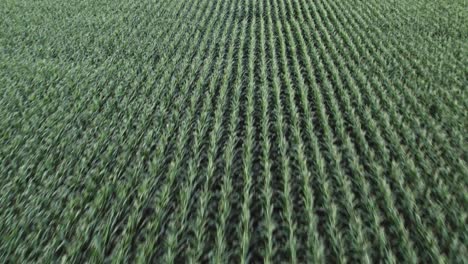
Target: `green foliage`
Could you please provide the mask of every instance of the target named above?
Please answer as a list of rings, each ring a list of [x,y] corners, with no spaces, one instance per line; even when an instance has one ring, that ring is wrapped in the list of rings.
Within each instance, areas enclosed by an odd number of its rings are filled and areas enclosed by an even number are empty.
[[[45,0],[41,1],[5,0],[0,5],[0,258],[1,262],[55,262],[258,263],[468,263],[467,196],[468,177],[467,120],[467,17],[465,1],[385,0],[249,0],[69,1]]]

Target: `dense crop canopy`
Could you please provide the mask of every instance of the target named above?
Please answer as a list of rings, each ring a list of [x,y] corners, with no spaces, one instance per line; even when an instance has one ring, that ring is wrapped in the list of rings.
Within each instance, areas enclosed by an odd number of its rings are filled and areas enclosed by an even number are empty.
[[[50,262],[79,263],[91,262],[220,263],[421,263],[468,262],[467,194],[468,20],[466,1],[460,0],[143,0],[68,0],[1,0],[0,9],[0,259],[1,263]]]

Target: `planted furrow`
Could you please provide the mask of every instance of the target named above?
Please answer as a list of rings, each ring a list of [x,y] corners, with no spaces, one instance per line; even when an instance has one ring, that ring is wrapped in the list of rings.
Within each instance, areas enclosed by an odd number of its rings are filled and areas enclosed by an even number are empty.
[[[422,168],[424,169],[426,173],[432,173],[434,169],[430,169],[431,165],[427,163],[427,160],[423,157],[421,157],[420,152],[416,152],[417,163],[422,164]],[[388,126],[383,128],[384,131],[399,131],[391,126],[388,119],[378,122]],[[404,123],[402,128],[404,137],[402,137],[408,139],[414,138],[408,133],[410,133]],[[397,141],[398,141],[396,136],[392,133],[393,137],[391,138],[392,146],[401,146]],[[423,181],[418,173],[412,173],[415,177],[415,182],[420,184],[425,181]],[[402,150],[402,148],[398,148],[394,151],[396,151],[400,157],[403,156],[406,151]],[[358,74],[358,80],[363,82],[361,82],[363,87],[368,87],[363,84],[366,81],[362,81],[365,76],[361,74]],[[345,71],[347,78],[351,80],[351,85],[355,85],[350,75],[349,71]],[[396,112],[392,110],[392,105],[387,106],[389,109],[390,114]],[[435,206],[429,198],[429,209]],[[437,219],[439,220],[435,220],[438,225],[442,223],[442,219]],[[416,149],[416,143],[411,143],[414,144],[410,147],[413,149]],[[377,109],[383,108],[379,105],[374,108],[377,113]],[[439,225],[439,229],[441,230],[445,229],[440,225]],[[375,103],[379,104],[379,101],[370,101]],[[435,187],[436,191],[441,187]],[[437,217],[443,217],[443,214]],[[363,92],[368,94],[369,90],[367,92]],[[357,95],[356,91],[354,94]],[[428,199],[426,197],[424,200]],[[349,46],[353,46],[352,44]]]
[[[331,66],[333,69],[333,63],[329,61],[330,59],[329,57],[328,60],[327,65]],[[340,78],[335,75],[336,77],[333,79],[336,81],[340,81]],[[329,97],[332,102],[334,101],[334,95]],[[405,251],[410,252],[409,256],[410,255],[411,255],[412,250],[410,247],[409,249]],[[339,87],[343,84],[340,83],[337,83],[338,88]],[[326,34],[325,36],[328,40],[327,43],[329,43],[329,39]],[[336,108],[336,103],[332,103],[332,105],[335,105],[335,110]],[[339,113],[338,110],[333,111],[336,113]],[[402,231],[403,233],[401,234],[405,234],[406,232],[407,231]],[[343,128],[342,128],[338,131],[343,131]],[[334,71],[336,74],[336,70],[331,70]],[[334,50],[334,48],[331,48],[331,50]],[[408,243],[403,244],[406,245],[408,245]],[[342,127],[343,127],[343,125],[339,125]],[[406,241],[407,239],[403,240]],[[408,236],[406,235],[405,235],[406,237]],[[414,258],[415,257],[411,258],[414,259]],[[398,218],[393,218],[396,219]],[[317,15],[316,17],[318,17]],[[392,213],[394,213],[393,211]],[[333,55],[333,52],[332,53]]]
[[[170,165],[166,173],[167,180],[159,193],[154,207],[150,206],[156,210],[153,215],[157,218],[152,224],[148,226],[149,230],[144,233],[145,237],[148,234],[154,234],[148,239],[151,239],[149,243],[145,243],[142,250],[142,254],[137,256],[138,259],[154,258],[156,246],[159,241],[160,229],[167,223],[164,223],[168,209],[166,207],[170,205],[170,198],[173,193],[172,187],[175,183],[176,177],[180,175],[179,171],[182,161],[184,149],[187,143],[188,137],[188,130],[194,121],[190,121],[195,113],[196,108],[191,108],[191,110],[187,116],[187,120],[183,121],[178,133],[178,143],[176,146],[176,155],[174,159],[170,161]],[[207,77],[200,78],[201,81],[197,83],[196,90],[198,92],[205,78],[209,78],[212,82],[216,80],[213,76],[209,77],[205,74],[209,74],[208,70],[211,65],[207,63],[203,67],[202,75]],[[206,108],[211,106],[206,100],[207,96],[203,102],[202,113],[206,113]],[[195,102],[201,99],[202,94],[200,91],[197,96],[195,96],[196,100],[191,101],[192,106],[196,106]],[[221,33],[220,31],[222,23],[220,23],[214,31],[214,37]],[[215,86],[211,84],[207,93],[209,95],[213,95]],[[219,72],[219,65],[222,60],[219,60],[214,67],[213,71],[216,73]],[[223,45],[221,44],[219,48],[218,58],[220,58]],[[211,47],[212,49],[217,46],[212,43]],[[212,51],[208,54],[213,55],[214,51]],[[202,119],[207,117],[199,117]],[[201,123],[199,119],[197,123]],[[224,44],[225,41],[221,42]],[[181,137],[183,141],[180,140]]]
[[[384,130],[389,131],[389,129],[387,128]],[[403,155],[400,151],[400,155],[399,153],[400,156]],[[394,143],[393,145],[395,145]],[[388,122],[387,121],[387,123],[388,123]],[[437,254],[437,253],[436,252],[436,254]]]
[[[79,112],[80,113],[86,109],[87,104],[90,103],[92,98],[86,98],[86,97],[82,99],[85,99],[84,103],[79,103],[75,105],[81,107],[77,109],[79,110],[73,111],[77,114],[71,115],[70,114],[71,119],[70,120],[72,121],[66,121],[58,124],[63,124],[67,125],[69,124],[73,124],[77,118]],[[55,136],[54,134],[54,138],[53,142],[57,143],[66,130],[67,126],[64,126]],[[94,103],[98,102],[102,105],[103,103],[107,101],[107,99],[112,97],[112,93],[111,93],[105,97],[105,96],[100,100],[95,100]],[[116,30],[114,30],[113,33],[113,38],[116,38]],[[53,114],[52,116],[49,116],[49,120],[53,120],[52,119]],[[47,124],[47,122],[42,122],[43,125]],[[39,129],[45,129],[40,126]],[[128,8],[128,6],[127,5],[124,9]],[[105,65],[106,68],[110,65]],[[102,106],[97,106],[98,109]],[[62,115],[64,113],[57,113]],[[48,151],[49,153],[50,149],[49,147]],[[50,156],[54,157],[54,154]],[[94,109],[95,110],[94,106],[92,109]],[[105,93],[103,94],[107,94],[109,93]],[[113,92],[113,90],[110,91]]]
[[[366,240],[367,240],[363,232],[363,227],[361,217],[357,212],[355,199],[354,198],[354,194],[351,188],[351,184],[344,175],[345,171],[339,167],[338,172],[340,176],[339,180],[339,185],[344,193],[345,197],[345,204],[346,210],[349,215],[351,223],[351,238],[352,244],[357,246],[353,249],[355,255],[359,256],[361,262],[369,262],[368,244]],[[339,139],[343,142],[347,142],[349,137],[345,132],[344,123],[334,95],[331,89],[326,90],[335,118],[335,126],[338,132]],[[334,65],[331,65],[332,76],[334,80],[339,81]],[[289,25],[288,26],[288,32],[292,43],[294,43]],[[296,27],[297,31],[301,30]],[[349,146],[347,143],[345,147]]]
[[[362,166],[360,165],[355,152],[355,148],[351,145],[350,138],[347,134],[342,133],[344,138],[347,151],[349,151],[350,162],[350,166],[351,170],[358,180],[358,190],[364,193],[363,198],[366,208],[369,208],[368,215],[373,220],[371,220],[374,224],[372,227],[373,231],[375,232],[374,235],[378,235],[380,233],[378,211],[377,212],[374,199],[369,200],[370,195],[369,190],[369,185],[364,178],[364,174]],[[361,127],[359,120],[355,118],[354,110],[349,107],[349,97],[345,97],[347,104],[345,104],[346,108],[346,113],[352,117],[353,129],[356,133],[357,139],[365,143],[365,140],[363,130],[359,127]],[[295,32],[298,36],[299,43],[301,43],[301,46],[307,46],[304,41],[304,39],[299,29],[300,27],[298,22],[294,21],[293,25],[295,26],[296,30]],[[380,253],[382,253],[386,246],[385,244],[380,245]],[[365,246],[361,249],[365,250]],[[303,53],[304,57],[306,53]],[[378,236],[384,236],[382,234]],[[363,258],[367,259],[368,257]],[[305,52],[304,50],[301,52]]]
[[[213,127],[209,135],[210,142],[208,152],[208,170],[207,168],[208,177],[212,177],[216,167],[215,160],[218,150],[217,148],[219,139],[222,133],[223,115],[225,111],[225,106],[227,98],[227,81],[231,72],[230,67],[227,67],[222,80],[222,84],[218,96],[217,95],[219,101],[216,104],[216,109],[214,115],[214,120]],[[181,234],[180,231],[173,221],[170,224],[170,232],[167,236],[167,240],[168,248],[163,258],[165,262],[172,263],[175,257],[176,244],[179,240],[177,236]],[[235,38],[231,36],[227,58],[232,59],[234,50],[233,45]],[[221,39],[220,52],[226,43],[229,34],[227,30],[225,30]],[[237,23],[230,21],[234,28],[232,28],[234,37],[237,30]],[[209,87],[215,87],[217,83],[216,79],[212,79]],[[191,189],[193,188],[194,178],[196,174],[194,173],[190,180]],[[196,249],[203,253],[202,243],[199,243],[200,248]],[[200,142],[204,138],[199,138],[196,142]],[[185,211],[183,219],[185,218],[188,211]],[[188,205],[188,200],[185,200],[184,204]],[[184,190],[180,190],[179,192],[184,192]],[[190,197],[185,194],[184,197]]]
[[[302,138],[301,126],[299,113],[299,109],[296,105],[296,100],[295,89],[299,89],[301,95],[299,100],[304,108],[305,114],[308,118],[304,121],[308,123],[306,126],[310,134],[313,129],[311,126],[312,119],[309,108],[306,102],[308,96],[307,87],[303,78],[298,58],[296,43],[292,36],[291,29],[289,23],[285,21],[287,42],[289,45],[293,66],[288,67],[283,63],[284,79],[288,93],[288,104],[290,108],[291,114],[290,113],[292,128],[292,132],[297,151],[297,160],[300,174],[303,179],[303,198],[305,205],[305,210],[307,225],[307,249],[309,261],[316,263],[325,261],[323,253],[324,248],[322,240],[319,235],[317,228],[318,220],[314,212],[314,196],[312,188],[310,187],[311,181],[311,175],[306,157],[305,148]],[[284,38],[281,42],[282,59],[287,62],[285,43]],[[294,87],[291,80],[298,79],[298,88]],[[295,76],[290,76],[290,67],[293,67]],[[288,0],[288,9],[292,13],[291,8],[291,4]],[[297,12],[297,16],[301,16]],[[286,16],[283,13],[283,18]]]
[[[281,91],[280,69],[278,63],[286,63],[283,56],[277,62],[276,57],[280,57],[277,48],[277,43],[274,41],[273,36],[277,34],[281,37],[282,31],[279,16],[278,3],[273,0],[273,6],[274,16],[276,23],[273,24],[271,15],[268,19],[269,25],[269,41],[272,60],[272,72],[274,76],[272,81],[273,91],[273,97],[275,113],[275,136],[276,136],[280,161],[279,170],[281,174],[281,205],[280,209],[283,222],[279,222],[278,232],[280,232],[281,228],[285,230],[286,242],[284,250],[287,250],[282,254],[287,254],[290,262],[297,263],[297,254],[296,225],[293,214],[293,196],[292,192],[290,158],[288,155],[288,142],[285,133],[286,133],[286,129]],[[276,34],[273,32],[273,26],[276,30]]]
[[[169,138],[166,136],[165,138],[164,136],[161,138],[165,139]],[[146,124],[149,125],[149,124],[150,123]],[[164,142],[164,140],[162,141]],[[154,108],[154,107],[153,106],[153,108]],[[163,144],[164,144],[165,143],[163,143]],[[128,201],[128,198],[127,199]],[[138,211],[138,210],[137,209],[137,211]]]
[[[247,69],[248,71],[248,78],[247,89],[245,115],[246,123],[245,139],[243,143],[243,155],[242,159],[243,167],[242,171],[243,177],[242,206],[241,204],[240,245],[241,248],[240,263],[248,263],[250,258],[251,245],[252,223],[250,210],[252,195],[251,191],[253,184],[252,174],[254,140],[254,93],[255,83],[254,78],[255,48],[256,42],[254,36],[254,32],[256,25],[256,17],[254,14],[256,6],[256,1],[252,1],[250,9],[250,16],[251,16],[249,32],[248,61]]]
[[[468,263],[467,195],[468,151],[466,146],[467,94],[467,53],[468,20],[465,0],[438,1],[380,0],[256,0],[128,1],[122,0],[40,1],[8,0],[0,3],[0,190],[0,261],[7,263],[39,262],[144,263],[375,263]]]
[[[404,62],[402,66],[408,69],[410,69],[417,81],[423,79],[436,78],[434,84],[429,92],[438,94],[444,100],[439,100],[439,107],[443,108],[445,112],[456,115],[459,110],[461,110],[463,102],[459,101],[460,97],[454,95],[455,90],[463,89],[463,81],[455,76],[460,76],[464,73],[459,71],[464,69],[462,60],[456,58],[456,51],[462,48],[459,42],[455,41],[447,46],[444,42],[442,45],[434,41],[433,36],[429,36],[419,33],[414,36],[419,43],[430,44],[428,45],[421,45],[417,48],[414,42],[407,43],[397,42],[393,39],[391,39],[393,45],[387,47],[390,51],[394,51]],[[425,48],[429,53],[433,52],[435,56],[426,56],[421,58],[417,52],[418,48]],[[399,15],[404,16],[413,11],[411,7],[398,8]],[[438,84],[445,80],[453,84],[449,89],[445,88],[441,89]],[[363,10],[369,14],[369,9],[374,10],[379,10],[375,4],[367,2],[367,8]],[[432,13],[433,19],[441,19],[440,14],[433,11],[442,6],[433,6]],[[440,67],[434,75],[428,75],[429,71],[427,69],[436,66]],[[385,19],[383,12],[375,12],[372,16],[378,19]],[[441,58],[438,55],[441,49],[450,49],[454,49],[448,51],[450,52]],[[451,74],[451,72],[456,72],[454,78],[448,79],[444,78],[444,74]],[[444,61],[447,57],[451,59],[451,64],[443,65]],[[421,8],[424,12],[429,11],[422,4]],[[376,27],[378,34],[382,35],[383,31]],[[411,16],[406,19],[406,23],[410,23]],[[421,103],[431,103],[421,99]],[[408,60],[410,57],[419,59]],[[453,27],[449,27],[458,29],[461,27]],[[370,23],[368,18],[366,23]],[[385,7],[385,1],[382,7]],[[446,131],[449,133],[452,131]]]
[[[260,19],[260,66],[261,82],[260,86],[261,92],[261,148],[262,150],[261,159],[264,181],[264,185],[262,190],[263,194],[263,202],[262,207],[263,211],[262,218],[263,235],[262,239],[263,245],[263,250],[262,254],[264,263],[271,264],[273,261],[276,249],[274,244],[273,235],[276,225],[273,216],[274,211],[272,182],[273,180],[272,171],[271,148],[271,135],[270,112],[269,114],[271,97],[269,93],[270,84],[268,79],[267,56],[267,50],[265,27],[265,20],[263,16]],[[260,14],[265,14],[269,11],[265,11],[264,1],[260,1]]]
[[[354,195],[350,189],[349,183],[344,175],[344,171],[341,167],[340,157],[341,155],[333,144],[329,144],[334,141],[330,132],[330,128],[326,119],[322,114],[320,118],[325,137],[328,138],[326,145],[327,149],[331,155],[333,164],[333,170],[337,175],[335,179],[343,191],[346,198],[344,198],[346,210],[354,224],[350,226],[351,230],[351,239],[354,240],[352,244],[360,245],[355,249],[366,254],[365,251],[361,251],[364,247],[364,240],[362,231],[362,227],[360,217],[355,214],[355,206],[353,200]],[[343,120],[339,116],[339,112],[334,101],[334,96],[330,94],[331,90],[331,86],[325,74],[323,67],[320,68],[322,80],[327,86],[325,93],[332,104],[336,106],[332,110],[333,116],[338,114],[338,121]],[[319,37],[318,42],[320,45],[321,56],[324,57],[324,48]],[[319,60],[319,65],[321,64],[320,60],[316,55],[315,60]],[[312,76],[312,71],[308,71],[309,76]],[[327,61],[327,65],[330,67],[331,63]],[[342,133],[339,137],[343,137]],[[367,255],[364,259],[368,259]]]
[[[447,150],[447,146],[443,133],[441,134],[438,132],[428,132],[430,133],[425,133],[423,139],[430,137],[427,139],[431,140],[431,138],[436,141],[438,146],[442,147],[442,151],[446,153],[454,152],[448,149]],[[455,156],[455,160],[453,155],[446,156],[446,160],[450,162],[454,161],[455,166],[459,167],[461,171],[466,171],[466,166],[464,161],[456,157]],[[410,97],[406,96],[402,99],[400,94],[393,89],[387,89],[393,97],[398,102],[404,102]],[[414,131],[425,130],[424,127],[421,127],[421,124],[427,124],[427,122],[415,122],[414,117],[407,122],[413,125],[419,125],[412,130]],[[419,115],[425,112],[420,108],[415,108],[415,113]],[[435,145],[426,143],[423,145],[426,147],[435,147]],[[429,122],[430,129],[438,129],[433,127],[434,122]],[[389,82],[388,78],[380,73],[382,79],[383,77],[386,82]],[[398,87],[405,86],[401,82],[397,82]],[[428,116],[423,116],[420,120],[427,120]],[[408,116],[407,111],[403,113],[404,118]],[[388,54],[387,49],[383,49],[384,54]],[[382,56],[377,56],[378,60],[382,61]],[[366,41],[366,45],[368,45],[369,39],[362,39]],[[434,151],[428,150],[429,154]],[[409,103],[411,104],[415,102],[417,101],[413,101]],[[365,55],[370,56],[368,52]],[[412,91],[407,89],[403,91]],[[374,45],[370,47],[375,48]],[[355,22],[352,19],[351,22]],[[384,101],[390,101],[389,99]],[[454,178],[449,176],[447,177]],[[344,23],[347,24],[348,22]]]
[[[165,139],[167,140],[169,135],[171,134],[169,133],[165,134],[164,133],[162,137],[162,141],[163,143]],[[150,104],[146,106],[152,106],[153,109],[155,109],[156,104]],[[148,113],[148,110],[145,110],[145,113],[151,115],[152,113],[151,109]],[[123,172],[120,172],[116,174],[118,180],[118,176]],[[148,120],[150,116],[148,116],[144,119]],[[150,123],[146,123],[146,126],[149,126]],[[125,198],[128,199],[128,197]],[[144,131],[147,129],[143,130]],[[164,142],[163,145],[165,144]],[[174,85],[173,87],[175,87]]]
[[[224,150],[223,155],[224,161],[221,191],[221,199],[218,206],[219,212],[217,219],[216,232],[216,242],[215,255],[211,262],[220,263],[228,261],[230,256],[227,251],[229,236],[228,223],[231,213],[233,185],[232,178],[235,172],[233,167],[234,159],[236,155],[235,150],[235,146],[238,139],[237,131],[239,121],[238,117],[239,113],[239,108],[241,93],[240,75],[242,74],[242,67],[243,49],[242,44],[237,51],[237,73],[234,79],[234,89],[231,102],[231,111],[229,115],[228,132],[228,141]],[[234,52],[235,43],[242,43],[246,35],[246,24],[244,20],[241,24],[242,30],[238,38],[234,38],[238,34],[233,34],[233,39],[234,43],[231,44],[229,52]],[[233,69],[233,65],[229,64],[226,73],[234,74]],[[229,77],[225,76],[223,83],[223,87],[228,85]],[[229,58],[234,59],[233,55],[230,53]],[[239,25],[235,25],[236,28],[235,33]]]
[[[406,102],[410,108],[405,112],[414,111],[416,117],[421,121],[415,122],[414,117],[410,122],[410,124],[414,123],[419,125],[422,124],[427,125],[430,132],[427,136],[431,137],[438,143],[437,145],[446,153],[455,153],[456,151],[451,148],[449,140],[446,135],[447,131],[442,130],[440,126],[431,116],[427,114],[427,109],[424,109],[418,101],[416,96],[414,93],[415,87],[414,83],[405,84],[397,79],[396,86],[388,90],[394,93],[393,94],[398,96],[398,101]],[[373,64],[376,60],[381,65],[385,65],[385,57],[381,56],[378,51],[380,51],[387,56],[391,54],[388,47],[376,44],[376,36],[371,34],[368,38],[362,38],[362,41],[366,44],[359,47],[364,48],[368,48],[373,53],[379,54],[380,55],[374,57]],[[358,21],[361,25],[365,23],[362,16],[358,16],[354,20],[349,20],[354,26]],[[466,170],[465,162],[457,157],[454,164],[461,164],[455,166],[459,166],[464,170]],[[385,82],[391,83],[388,77],[380,73],[379,72],[379,77],[384,79]],[[448,131],[449,132],[453,132],[451,138],[454,139],[460,138],[457,134],[456,130]],[[408,62],[406,59],[401,62],[402,67],[406,67]],[[450,155],[447,158],[448,162],[454,158]],[[380,37],[383,33],[377,29],[379,35]],[[404,97],[400,97],[400,93],[403,93]],[[359,31],[355,32],[358,33],[363,34]],[[349,10],[353,11],[353,9],[349,9]],[[358,25],[354,27],[360,27]],[[393,91],[397,88],[397,91]],[[347,9],[342,9],[346,11]]]
[[[53,183],[55,184],[58,184],[58,182]],[[55,185],[57,186],[59,185]]]
[[[226,221],[237,222],[240,215],[237,211],[239,208],[239,204],[237,200],[241,195],[235,192],[235,188],[237,187],[235,180],[242,169],[235,166],[240,162],[236,162],[236,158],[239,159],[241,154],[238,148],[242,139],[239,129],[241,122],[240,118],[241,112],[241,107],[242,93],[245,89],[243,78],[245,73],[243,68],[248,27],[247,20],[243,19],[241,23],[242,30],[238,42],[237,65],[235,77],[233,82],[234,92],[231,102],[231,111],[230,115],[228,143],[225,150],[226,163],[224,169],[228,174],[224,176],[222,189],[228,189],[231,194],[230,196],[231,200],[226,203],[227,206],[223,212]],[[230,225],[227,223],[223,223],[226,235],[232,239],[226,239],[226,247],[231,249],[225,257],[229,260],[233,258],[238,259],[239,257],[240,245],[239,240],[233,239],[232,238],[238,236],[237,234],[239,229],[236,225]],[[217,257],[223,253],[218,248],[214,255]],[[228,216],[227,212],[228,210],[232,212]],[[230,183],[229,188],[226,184]],[[226,176],[232,176],[228,179]]]
[[[53,182],[53,181],[49,184],[49,182],[44,183],[47,185],[52,185],[58,186],[56,184],[61,182],[63,181],[57,181]],[[43,164],[45,164],[49,165],[51,163],[46,160],[47,161]],[[55,155],[52,155],[49,157],[54,158]],[[57,133],[60,135],[62,132]],[[64,122],[64,124],[67,124],[67,122]],[[77,133],[73,133],[74,136]],[[65,178],[63,177],[62,177],[63,179]],[[49,167],[51,167],[50,165]],[[48,180],[50,180],[49,178]],[[57,138],[58,140],[58,137]]]

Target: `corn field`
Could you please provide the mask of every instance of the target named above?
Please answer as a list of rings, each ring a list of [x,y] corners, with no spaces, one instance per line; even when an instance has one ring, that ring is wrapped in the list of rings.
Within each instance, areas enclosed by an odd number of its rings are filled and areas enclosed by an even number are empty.
[[[139,0],[69,0],[2,0],[0,10],[0,263],[421,263],[467,263],[468,153],[468,8],[466,0]]]

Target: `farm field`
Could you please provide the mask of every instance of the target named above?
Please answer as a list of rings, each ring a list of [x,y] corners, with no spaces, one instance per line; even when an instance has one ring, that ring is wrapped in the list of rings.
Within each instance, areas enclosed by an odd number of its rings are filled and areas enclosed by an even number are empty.
[[[465,0],[139,0],[69,0],[2,0],[0,10],[0,263],[132,263],[467,263],[468,136],[468,6]]]

